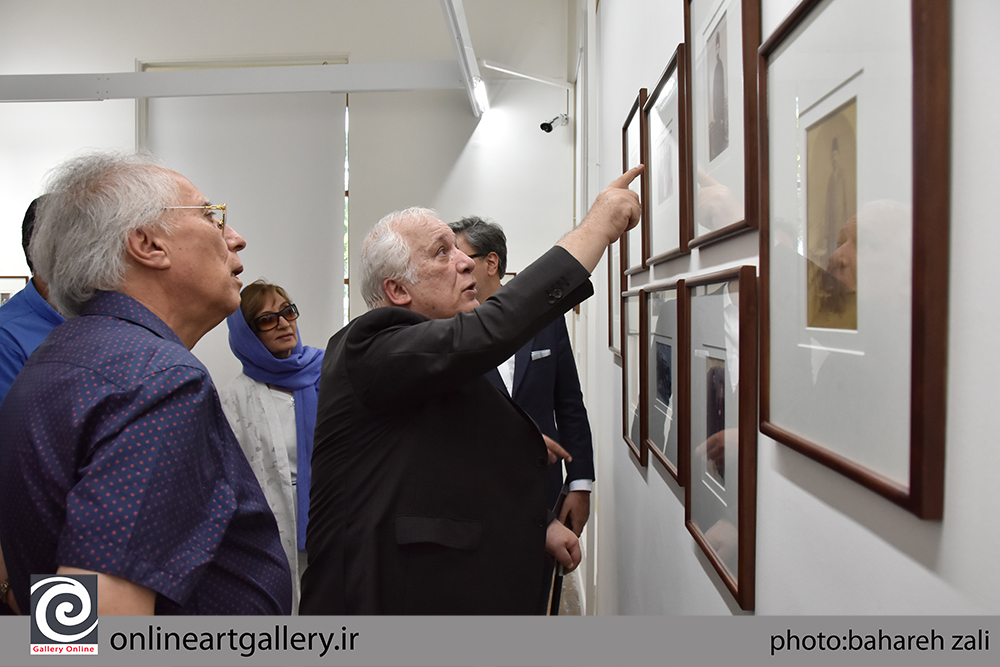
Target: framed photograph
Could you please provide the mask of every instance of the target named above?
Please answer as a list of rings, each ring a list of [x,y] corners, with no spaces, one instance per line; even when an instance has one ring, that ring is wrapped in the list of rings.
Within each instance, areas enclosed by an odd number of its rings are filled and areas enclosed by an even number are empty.
[[[641,289],[624,293],[622,300],[625,329],[624,334],[623,363],[623,436],[626,444],[642,466],[647,466],[648,453],[645,444],[645,410],[642,404],[642,388],[646,381],[646,371],[642,365],[641,346],[644,339],[645,327],[643,322],[644,300]]]
[[[689,322],[687,291],[683,279],[673,284],[644,289],[646,333],[646,377],[644,397],[646,411],[645,446],[681,486],[686,485],[687,465],[687,450],[678,444],[689,440],[689,393],[680,389],[688,386],[688,328],[679,324]]]
[[[649,266],[689,252],[688,244],[691,236],[689,208],[691,203],[690,172],[680,167],[690,163],[689,95],[685,47],[680,44],[643,107],[647,127],[646,168],[644,174],[647,180],[647,196],[644,201],[643,217],[648,231],[649,256],[646,263]]]
[[[642,111],[647,99],[647,89],[642,87],[633,103],[622,128],[623,150],[623,172],[639,164],[648,164],[647,153],[647,134],[646,116]],[[622,240],[623,246],[623,267],[625,275],[640,272],[646,268],[645,258],[648,257],[648,220],[644,214],[640,223],[626,233]],[[641,208],[644,212],[647,198],[647,176],[645,172],[632,181],[629,187],[639,195]]]
[[[608,262],[609,310],[609,348],[615,355],[620,356],[622,348],[621,341],[622,333],[621,306],[622,281],[621,242],[620,240],[609,245],[607,258]]]
[[[949,167],[949,4],[927,0],[891,0],[870,5],[858,0],[808,0],[801,2],[760,49],[761,187],[761,236],[762,319],[760,428],[763,433],[835,470],[925,519],[941,519],[943,510],[948,271]],[[865,30],[857,31],[857,12],[865,10]]]
[[[760,42],[760,0],[686,0],[685,5],[685,40],[688,50],[691,120],[691,158],[688,162],[691,185],[692,247],[708,244],[756,227],[758,210],[757,159],[758,152],[756,86],[757,48]]]
[[[745,266],[685,281],[690,302],[689,375],[687,387],[689,397],[689,436],[686,443],[688,472],[685,489],[685,517],[687,527],[743,610],[754,609],[755,583],[757,391],[757,333],[756,270],[754,266]]]
[[[0,276],[0,305],[4,304],[15,294],[24,288],[29,281],[29,277],[23,276]]]

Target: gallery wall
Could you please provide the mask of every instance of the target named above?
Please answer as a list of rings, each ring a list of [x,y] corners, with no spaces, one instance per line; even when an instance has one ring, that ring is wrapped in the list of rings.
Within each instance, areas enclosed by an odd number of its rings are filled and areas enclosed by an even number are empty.
[[[1000,24],[1000,6],[988,0],[952,1],[951,97],[952,105],[949,326],[944,517],[939,521],[921,520],[881,496],[758,433],[756,568],[756,614],[996,614],[1000,609],[1000,576],[993,556],[1000,547],[1000,531],[995,530],[1000,494],[994,472],[1000,463],[991,415],[997,396],[993,379],[1000,367],[991,334],[1000,323],[992,305],[990,268],[1000,250],[987,177],[1000,141],[990,110],[1000,97],[1000,75],[988,64],[1000,57],[994,31]],[[598,458],[596,599],[587,601],[593,614],[742,614],[741,609],[684,526],[684,491],[653,458],[642,468],[623,442],[621,406],[622,368],[607,348],[607,289],[602,281],[598,296],[588,304],[587,391],[589,405],[599,405],[596,441],[602,443]],[[596,113],[600,125],[599,158],[601,181],[608,182],[621,171],[621,126],[640,86],[652,88],[677,44],[683,40],[683,1],[601,0],[596,12],[600,54],[600,93]],[[637,275],[631,286],[654,285],[737,264],[757,265],[758,233],[752,231]],[[762,0],[762,22],[765,40],[795,3],[789,0]],[[878,402],[863,406],[870,413],[878,414]]]

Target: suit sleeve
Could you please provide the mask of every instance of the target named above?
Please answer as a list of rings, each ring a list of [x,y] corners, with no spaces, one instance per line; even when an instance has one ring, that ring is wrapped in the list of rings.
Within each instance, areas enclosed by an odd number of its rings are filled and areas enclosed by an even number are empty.
[[[553,320],[593,293],[587,270],[563,248],[554,247],[528,267],[486,302],[473,311],[442,320],[429,320],[421,315],[398,308],[381,308],[367,314],[352,327],[347,340],[350,378],[358,400],[372,408],[387,401],[411,399],[433,392],[451,391],[461,384],[482,375],[515,353],[518,348]]]
[[[555,327],[558,331],[556,380],[554,390],[554,406],[557,429],[561,440],[560,444],[572,455],[573,461],[566,463],[566,481],[595,478],[593,455],[592,435],[586,408],[584,404],[576,365],[565,321],[558,321]]]

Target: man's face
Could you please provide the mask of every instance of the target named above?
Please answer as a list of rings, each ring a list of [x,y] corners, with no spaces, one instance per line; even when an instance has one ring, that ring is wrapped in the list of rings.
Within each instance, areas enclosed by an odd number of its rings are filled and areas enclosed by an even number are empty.
[[[445,223],[433,218],[423,218],[415,220],[405,220],[399,224],[398,231],[406,239],[411,251],[411,258],[419,280],[414,284],[404,286],[410,298],[409,308],[432,319],[447,319],[461,312],[471,312],[478,304],[473,272],[476,263],[455,245],[455,235]]]
[[[483,288],[490,283],[490,277],[488,273],[488,265],[485,257],[477,257],[473,260],[475,265],[472,271],[472,276],[476,280],[477,290],[480,295],[483,293]],[[478,251],[469,244],[464,234],[457,234],[455,244],[458,249],[470,257],[479,254]],[[480,299],[481,302],[485,299]]]
[[[229,225],[220,231],[209,210],[193,208],[171,210],[168,214],[174,216],[176,227],[169,237],[171,269],[175,269],[175,287],[183,290],[187,306],[185,315],[212,328],[239,307],[242,284],[238,276],[244,270],[237,253],[246,246],[244,239]],[[211,202],[187,179],[179,174],[173,173],[180,190],[177,206],[203,206]]]

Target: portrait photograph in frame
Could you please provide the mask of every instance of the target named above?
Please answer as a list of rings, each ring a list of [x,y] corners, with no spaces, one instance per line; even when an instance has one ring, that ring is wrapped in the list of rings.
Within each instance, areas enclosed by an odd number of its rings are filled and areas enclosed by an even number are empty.
[[[757,165],[757,122],[756,85],[757,47],[760,42],[760,0],[686,0],[684,7],[690,98],[690,157],[688,164],[691,192],[691,247],[705,245],[757,227],[758,202]]]
[[[648,185],[643,214],[647,227],[648,249],[647,267],[690,252],[688,246],[691,234],[689,209],[691,201],[690,172],[680,167],[690,163],[689,95],[685,47],[679,44],[643,107],[647,131],[646,169],[644,173]]]
[[[24,276],[0,276],[0,305],[4,304],[18,292],[26,287],[30,277]]]
[[[943,509],[948,270],[949,168],[949,4],[924,0],[896,0],[870,5],[857,0],[803,0],[760,48],[759,75],[761,133],[761,350],[760,431],[842,474],[925,519],[941,519]],[[863,30],[857,24],[857,11],[866,11]]]
[[[646,378],[644,399],[646,410],[645,446],[680,486],[685,486],[687,469],[687,450],[679,445],[688,439],[687,422],[689,393],[681,389],[688,386],[687,368],[688,328],[680,324],[687,322],[687,291],[683,279],[673,284],[644,288],[646,333]]]
[[[639,164],[648,163],[646,148],[648,134],[645,114],[641,113],[647,100],[647,88],[641,88],[630,109],[622,128],[623,160],[623,173]],[[648,255],[648,222],[644,214],[639,223],[625,234],[622,240],[623,268],[626,276],[646,269],[645,259]],[[633,180],[628,187],[640,196],[640,205],[644,211],[647,198],[647,176],[645,172]]]
[[[685,490],[685,521],[687,528],[741,608],[748,611],[754,608],[755,594],[757,395],[757,332],[756,267],[744,266],[686,280],[689,302],[689,436],[686,441],[688,474]]]
[[[647,466],[648,451],[645,445],[645,409],[642,404],[643,394],[642,387],[645,381],[646,374],[642,364],[641,348],[645,340],[645,328],[642,318],[644,311],[644,298],[640,289],[624,293],[622,300],[622,310],[624,330],[622,355],[623,367],[623,433],[624,441],[641,466]]]

